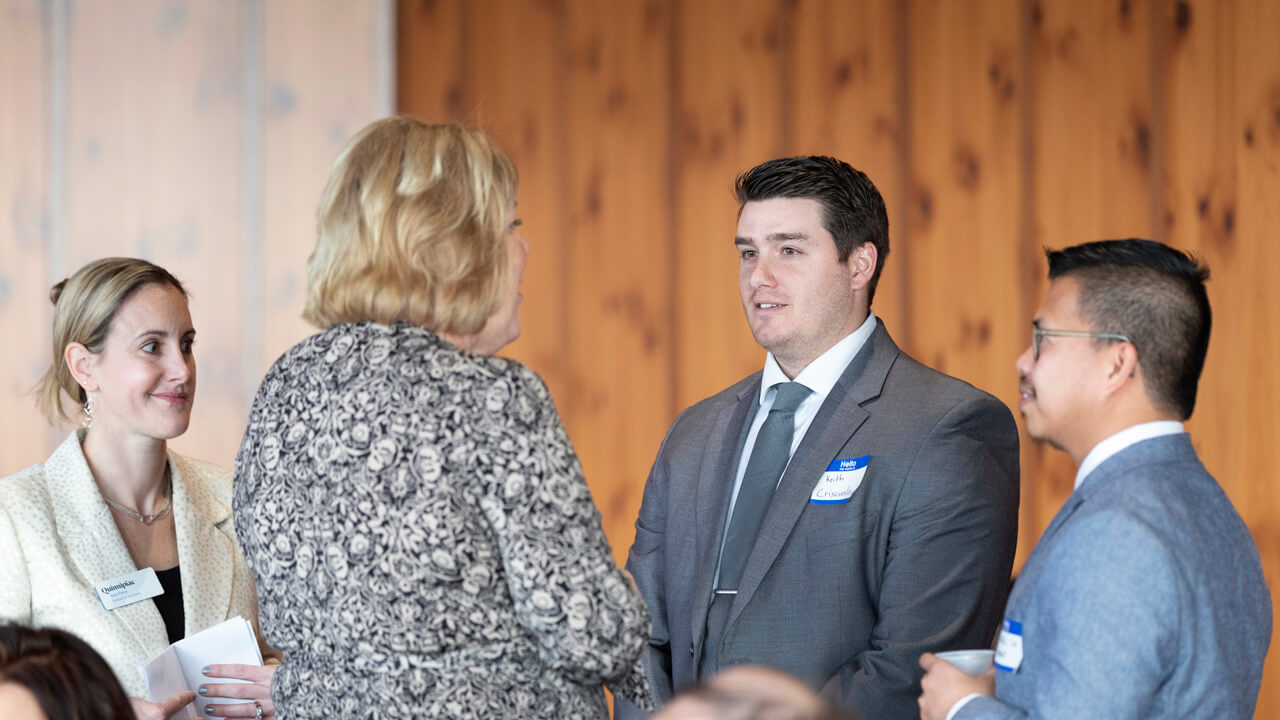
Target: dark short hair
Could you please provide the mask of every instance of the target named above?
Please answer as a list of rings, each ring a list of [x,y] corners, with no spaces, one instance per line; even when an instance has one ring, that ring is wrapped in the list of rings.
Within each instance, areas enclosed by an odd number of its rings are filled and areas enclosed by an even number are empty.
[[[1122,334],[1134,344],[1150,398],[1160,406],[1177,413],[1185,420],[1191,416],[1208,347],[1211,327],[1211,310],[1205,286],[1210,269],[1193,255],[1150,240],[1132,238],[1091,242],[1059,250],[1046,249],[1050,280],[1070,276],[1080,281],[1079,312],[1095,331]]]
[[[869,242],[877,249],[877,264],[869,286],[869,300],[873,298],[883,266],[890,249],[887,212],[882,196],[866,174],[835,158],[823,156],[805,156],[774,159],[756,166],[736,177],[735,192],[741,210],[746,203],[781,198],[804,198],[817,200],[822,205],[824,226],[834,238],[839,260],[844,263],[854,249]]]
[[[122,687],[105,660],[83,640],[67,632],[52,628],[34,629],[15,624],[0,625],[0,683],[11,683],[23,687],[34,696],[41,710],[48,720],[134,720],[134,712]]]

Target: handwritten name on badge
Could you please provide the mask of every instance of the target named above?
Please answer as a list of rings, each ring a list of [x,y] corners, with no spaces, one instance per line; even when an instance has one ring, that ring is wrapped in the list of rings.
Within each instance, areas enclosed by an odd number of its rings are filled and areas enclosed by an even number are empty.
[[[814,504],[841,504],[848,501],[861,484],[869,463],[870,454],[854,459],[834,459],[821,477],[811,495],[810,502]]]
[[[100,582],[95,584],[95,590],[102,605],[108,611],[161,595],[164,591],[153,568],[148,567],[138,571]]]

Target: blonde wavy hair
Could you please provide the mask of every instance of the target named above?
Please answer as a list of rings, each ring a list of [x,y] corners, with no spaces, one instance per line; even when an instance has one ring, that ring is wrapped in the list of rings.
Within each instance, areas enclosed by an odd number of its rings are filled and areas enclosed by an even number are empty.
[[[52,425],[71,421],[63,402],[63,392],[76,405],[82,408],[87,398],[86,393],[73,376],[64,359],[65,348],[72,342],[80,343],[93,353],[101,353],[116,314],[126,301],[144,286],[155,284],[172,286],[188,298],[188,293],[180,282],[166,270],[145,260],[121,257],[108,257],[89,263],[72,275],[51,287],[50,298],[54,306],[52,338],[52,361],[34,390],[37,404]]]
[[[467,335],[478,333],[500,306],[508,282],[507,215],[515,201],[519,178],[513,164],[482,131],[455,124],[429,125],[409,116],[380,119],[361,130],[336,159],[317,212],[317,245],[307,263],[308,295],[303,317],[323,330],[341,323],[372,321],[384,324],[406,322],[440,333]]]

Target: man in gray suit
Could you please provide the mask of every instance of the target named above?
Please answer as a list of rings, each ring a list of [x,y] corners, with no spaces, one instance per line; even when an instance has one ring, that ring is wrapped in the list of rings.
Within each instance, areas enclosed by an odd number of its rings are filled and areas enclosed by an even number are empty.
[[[988,394],[919,364],[899,350],[869,306],[889,248],[887,215],[880,195],[866,175],[831,157],[797,157],[766,162],[737,178],[740,207],[735,243],[740,257],[740,293],[756,341],[768,351],[762,370],[682,412],[667,433],[647,482],[627,565],[651,611],[652,631],[645,663],[658,704],[724,667],[754,662],[790,673],[838,705],[880,720],[916,717],[920,652],[989,644],[1007,592],[1016,536],[1019,485],[1017,429],[1009,409]],[[619,702],[619,718],[637,715]]]
[[[1074,490],[1037,543],[1009,599],[993,672],[972,677],[929,654],[920,659],[927,672],[919,705],[926,720],[1042,718],[1203,718],[1248,720],[1253,714],[1271,632],[1271,603],[1254,540],[1224,493],[1200,462],[1181,422],[1191,415],[1208,346],[1211,315],[1204,285],[1209,271],[1187,255],[1152,241],[1131,239],[1090,243],[1048,253],[1050,285],[1034,321],[1032,345],[1016,362],[1021,381],[1021,409],[1029,434],[1067,452],[1079,466]]]

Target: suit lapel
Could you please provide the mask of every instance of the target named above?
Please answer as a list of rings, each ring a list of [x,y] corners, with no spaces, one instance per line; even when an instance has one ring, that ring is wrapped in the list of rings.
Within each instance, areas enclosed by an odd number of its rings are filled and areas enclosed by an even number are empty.
[[[710,604],[721,541],[727,516],[730,497],[737,466],[751,421],[757,408],[760,390],[760,376],[758,372],[738,394],[737,401],[722,408],[708,437],[708,444],[698,476],[695,534],[697,547],[695,583],[693,587],[692,635],[695,653],[695,668],[700,660],[703,636],[708,608]]]
[[[217,526],[230,518],[230,508],[211,493],[184,458],[171,452],[169,456],[173,485],[173,504],[180,566],[182,570],[182,586],[186,637],[226,620],[230,603],[234,557],[234,548],[231,541]]]
[[[1181,433],[1173,435],[1162,436],[1141,441],[1120,451],[1103,462],[1092,471],[1080,487],[1074,490],[1043,532],[1020,573],[1009,603],[1010,607],[1014,607],[1021,594],[1019,589],[1033,586],[1031,579],[1038,573],[1043,559],[1052,547],[1057,534],[1075,512],[1095,494],[1113,482],[1121,482],[1133,468],[1155,461],[1171,459],[1175,462],[1185,462],[1198,461],[1188,435]]]
[[[49,464],[69,468],[66,472],[46,477],[50,492],[50,500],[59,534],[70,558],[84,582],[91,586],[138,570],[127,549],[84,458],[81,447],[81,431],[76,431],[51,456]],[[168,645],[164,624],[153,601],[144,600],[107,612],[108,617],[124,626],[146,656],[157,653]]]
[[[761,529],[747,562],[728,620],[730,626],[749,602],[782,548],[807,504],[814,486],[826,468],[870,415],[860,406],[879,395],[899,351],[882,324],[878,323],[875,331],[845,370],[815,416],[783,475],[763,521]]]

